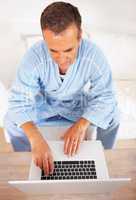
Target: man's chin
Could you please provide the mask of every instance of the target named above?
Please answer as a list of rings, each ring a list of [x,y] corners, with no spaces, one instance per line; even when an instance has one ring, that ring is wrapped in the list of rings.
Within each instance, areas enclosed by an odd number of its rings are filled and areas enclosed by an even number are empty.
[[[58,66],[62,69],[68,69],[70,65],[69,63],[65,64],[61,64]]]

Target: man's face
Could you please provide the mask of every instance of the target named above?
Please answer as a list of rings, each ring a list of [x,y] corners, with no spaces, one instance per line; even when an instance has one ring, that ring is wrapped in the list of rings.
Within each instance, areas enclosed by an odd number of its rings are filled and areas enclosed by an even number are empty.
[[[76,26],[76,25],[73,24],[70,26],[64,31],[56,35],[55,33],[48,29],[43,30],[43,34],[44,40],[45,40],[49,50],[53,59],[58,65],[60,69],[63,73],[65,73],[69,66],[75,61],[77,54],[80,42],[81,37],[81,33]]]

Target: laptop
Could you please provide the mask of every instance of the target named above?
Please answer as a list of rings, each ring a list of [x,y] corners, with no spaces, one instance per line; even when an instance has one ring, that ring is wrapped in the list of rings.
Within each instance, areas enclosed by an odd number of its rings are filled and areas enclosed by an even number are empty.
[[[32,159],[29,172],[28,180],[16,181],[8,181],[8,183],[23,192],[36,195],[51,194],[80,194],[78,193],[86,194],[93,193],[91,194],[98,193],[110,193],[114,191],[125,184],[129,183],[132,180],[129,178],[109,178],[108,170],[104,154],[103,147],[100,141],[94,140],[84,140],[81,144],[78,154],[71,157],[69,157],[63,153],[64,142],[60,140],[60,136],[66,131],[68,127],[47,127],[41,128],[41,132],[48,142],[53,154],[55,168],[53,174],[46,176],[42,170],[34,164]],[[88,129],[88,135],[93,131]]]

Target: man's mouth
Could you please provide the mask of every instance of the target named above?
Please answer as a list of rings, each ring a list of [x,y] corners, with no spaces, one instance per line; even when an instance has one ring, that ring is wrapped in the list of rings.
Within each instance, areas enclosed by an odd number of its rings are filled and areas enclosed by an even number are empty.
[[[67,62],[65,63],[58,64],[60,65],[58,66],[65,67],[69,65],[69,62]]]

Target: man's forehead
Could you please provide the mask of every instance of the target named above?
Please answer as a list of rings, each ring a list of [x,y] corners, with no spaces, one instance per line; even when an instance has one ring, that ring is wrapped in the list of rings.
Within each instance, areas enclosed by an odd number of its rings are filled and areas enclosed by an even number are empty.
[[[77,38],[77,33],[75,32],[72,33],[71,30],[69,33],[69,30],[63,33],[59,34],[56,35],[56,34],[49,30],[45,30],[43,34],[44,34],[44,38],[49,48],[55,51],[66,51],[72,48],[74,48],[77,44],[78,36]]]
[[[67,29],[60,33],[57,33],[57,34],[52,31],[49,29],[47,29],[43,30],[43,34],[45,38],[47,41],[50,40],[56,41],[67,40],[76,40],[78,35],[78,31],[79,32],[76,26],[75,25],[71,25],[71,26],[67,28]]]
[[[79,31],[76,25],[74,24],[69,25],[64,31],[63,31],[59,33],[56,33],[51,30],[48,28],[47,28],[44,30],[42,31],[46,33],[47,32],[53,35],[54,37],[59,38],[61,36],[66,35],[70,35],[78,32]]]

